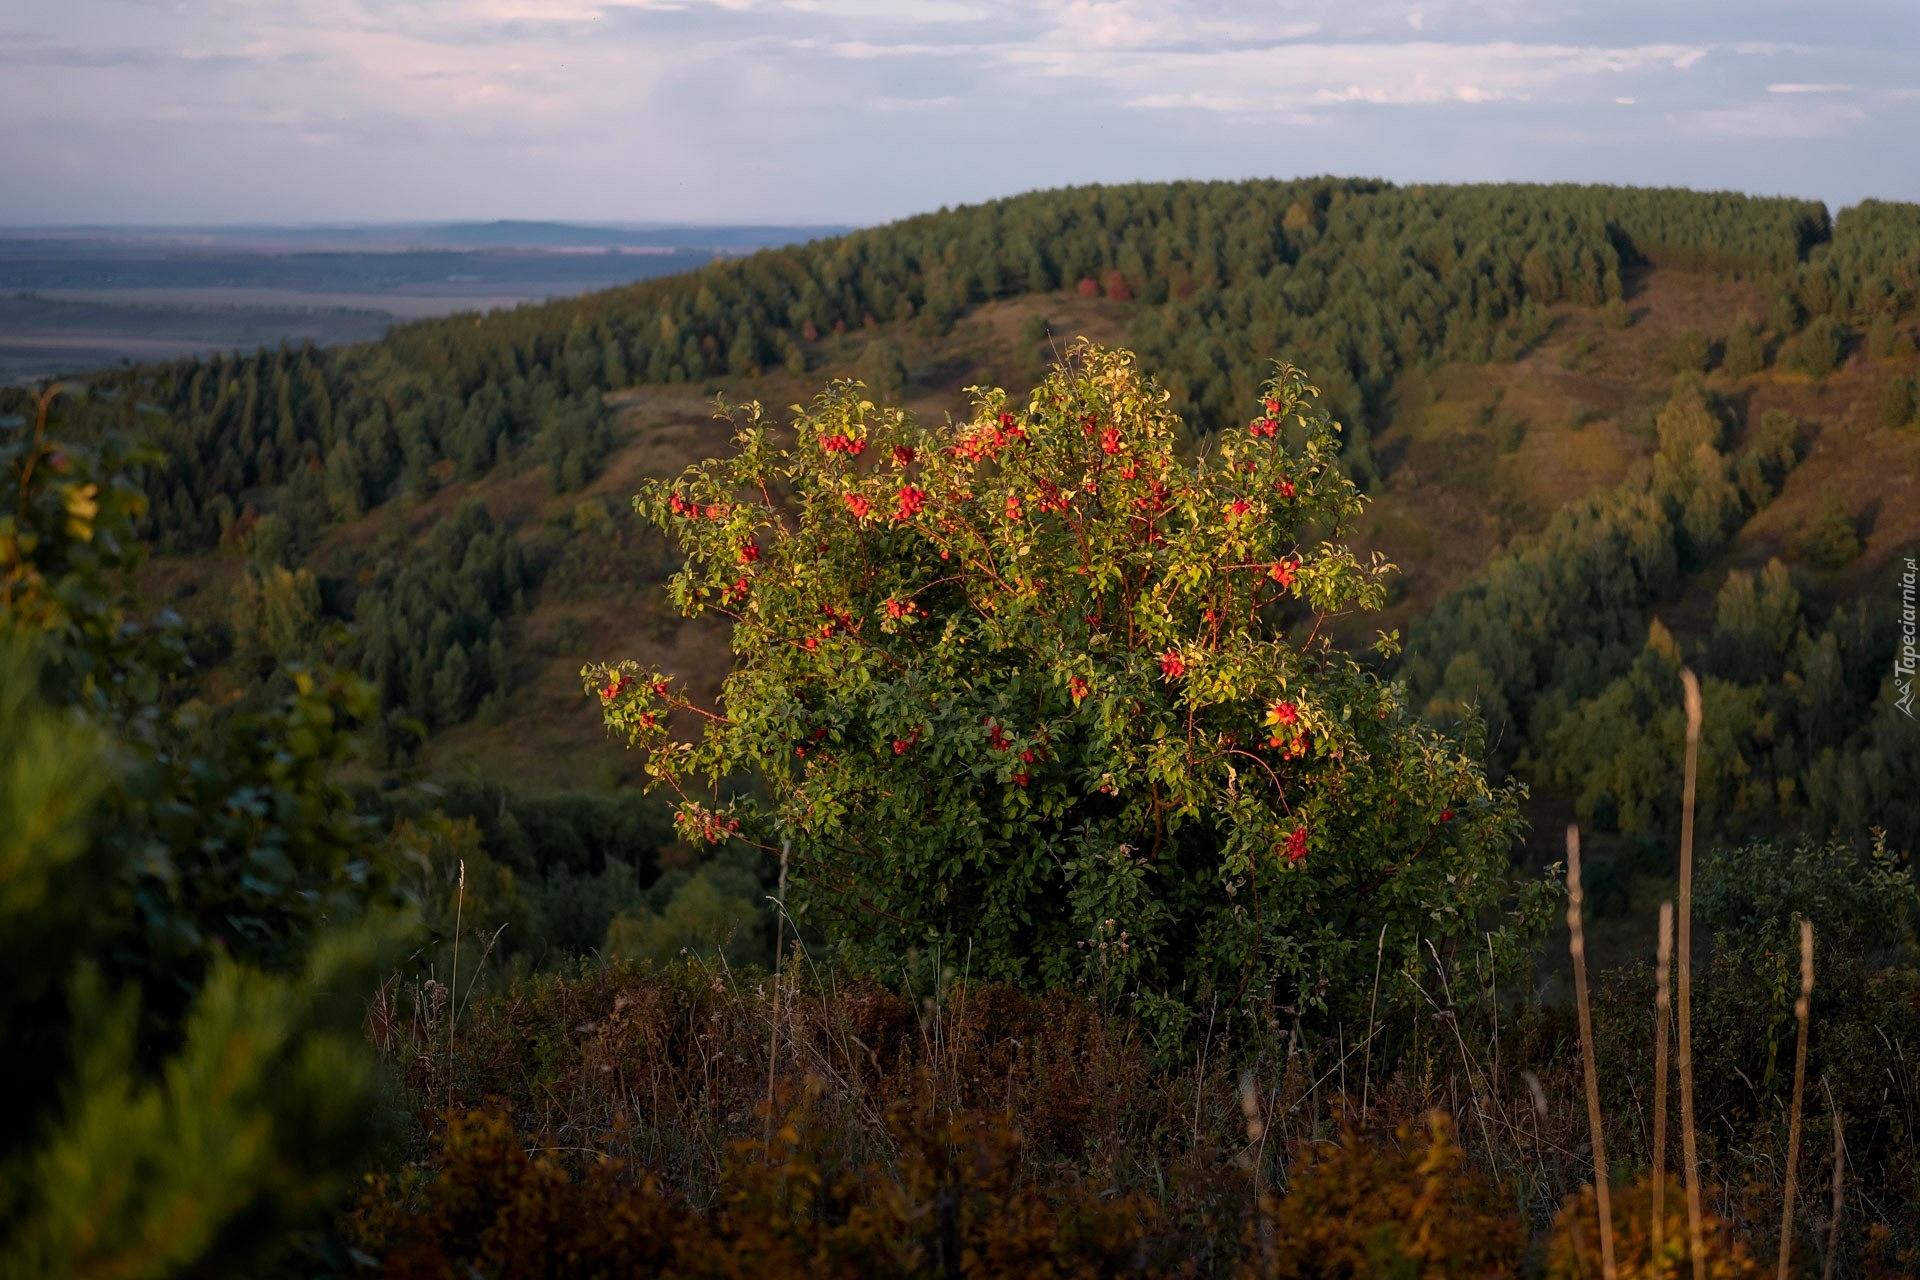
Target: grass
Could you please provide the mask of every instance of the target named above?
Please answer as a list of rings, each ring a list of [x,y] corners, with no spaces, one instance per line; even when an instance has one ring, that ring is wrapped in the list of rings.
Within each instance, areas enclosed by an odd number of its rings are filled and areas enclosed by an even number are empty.
[[[1814,1018],[1813,923],[1802,920],[1791,1095],[1778,1111],[1759,1087],[1772,1061],[1755,1033],[1770,978],[1717,951],[1697,992],[1691,932],[1694,763],[1701,713],[1697,682],[1685,680],[1689,749],[1680,859],[1678,1020],[1685,1203],[1667,1204],[1667,1024],[1674,913],[1664,902],[1653,970],[1642,959],[1588,979],[1579,830],[1566,833],[1574,1008],[1485,994],[1477,1005],[1427,997],[1427,1014],[1314,1029],[1300,1018],[1216,1023],[1182,1054],[1150,1043],[1121,1011],[1076,991],[1031,996],[933,966],[927,984],[897,991],[814,958],[797,939],[772,975],[690,956],[663,969],[584,962],[469,1004],[434,983],[389,982],[369,1018],[375,1046],[402,1071],[415,1127],[408,1164],[375,1180],[342,1229],[393,1275],[453,1275],[500,1259],[473,1252],[510,1235],[531,1252],[597,1257],[587,1222],[615,1221],[669,1274],[736,1274],[694,1266],[773,1258],[791,1275],[943,1275],[953,1259],[995,1257],[1013,1273],[1261,1276],[1462,1273],[1678,1277],[1758,1276],[1766,1255],[1780,1278],[1795,1274],[1795,1227],[1805,1221],[1823,1274],[1897,1275],[1920,1270],[1920,1153],[1913,1141],[1920,1090],[1920,972],[1842,959]],[[1832,1208],[1824,1223],[1798,1200],[1806,1081],[1817,1056],[1828,1104]],[[1452,958],[1432,949],[1433,975],[1394,973],[1386,980],[1447,993]],[[1854,1215],[1842,1217],[1847,1167],[1855,1172]],[[1886,1083],[1848,1078],[1867,1061]],[[1864,1140],[1850,1152],[1843,1123]]]

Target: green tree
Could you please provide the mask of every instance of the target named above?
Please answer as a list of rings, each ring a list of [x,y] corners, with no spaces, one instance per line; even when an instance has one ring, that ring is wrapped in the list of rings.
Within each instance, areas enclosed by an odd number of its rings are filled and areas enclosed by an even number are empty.
[[[1847,337],[1846,328],[1831,316],[1819,315],[1814,318],[1798,336],[1795,351],[1795,366],[1802,371],[1817,377],[1826,376],[1838,368]]]
[[[50,436],[51,391],[41,398],[32,430],[0,443],[0,485],[11,500],[0,524],[0,1005],[0,1083],[10,1103],[0,1127],[0,1273],[17,1277],[247,1275],[287,1266],[295,1232],[321,1228],[387,1126],[381,1072],[360,1032],[366,997],[398,934],[390,918],[365,913],[385,882],[344,795],[326,780],[346,755],[348,718],[368,713],[364,686],[300,672],[283,706],[213,719],[195,703],[170,704],[162,686],[179,638],[139,626],[121,607],[116,576],[139,558],[132,528],[143,506],[122,467],[135,452],[112,440],[94,448]]]
[[[1896,429],[1907,425],[1915,416],[1915,394],[1913,380],[1896,374],[1888,380],[1881,393],[1879,404],[1879,417],[1883,426]]]
[[[1857,558],[1862,549],[1852,512],[1844,496],[1836,486],[1828,485],[1822,489],[1814,514],[1802,528],[1795,544],[1795,553],[1807,563],[1821,570],[1838,570]]]
[[[1729,332],[1721,366],[1730,377],[1740,378],[1751,376],[1764,368],[1766,363],[1765,349],[1755,325],[1751,318],[1743,313],[1736,318]]]
[[[689,551],[671,592],[683,610],[732,618],[735,661],[716,710],[696,709],[668,678],[626,662],[584,671],[614,731],[645,751],[649,778],[683,795],[679,823],[687,836],[791,846],[796,907],[866,963],[897,970],[914,954],[967,958],[973,973],[1034,986],[1085,983],[1124,1000],[1172,1035],[1210,999],[1354,1014],[1364,1006],[1383,927],[1389,967],[1419,964],[1427,942],[1473,939],[1509,965],[1539,896],[1485,940],[1486,914],[1508,904],[1507,851],[1519,828],[1515,792],[1489,784],[1472,752],[1419,723],[1392,687],[1318,637],[1333,611],[1379,607],[1387,565],[1360,562],[1339,542],[1364,502],[1338,465],[1339,433],[1298,371],[1285,366],[1263,391],[1261,415],[1196,462],[1182,456],[1188,430],[1125,354],[1082,345],[1021,407],[990,391],[958,433],[933,432],[837,383],[798,419],[791,448],[750,408],[731,457],[650,487],[636,503]],[[766,801],[712,805],[710,785],[749,773],[764,781]],[[667,737],[668,715],[694,712],[707,727],[690,745]]]
[[[904,391],[908,375],[901,352],[895,344],[882,339],[876,339],[866,345],[856,363],[855,376],[880,403],[897,403]]]

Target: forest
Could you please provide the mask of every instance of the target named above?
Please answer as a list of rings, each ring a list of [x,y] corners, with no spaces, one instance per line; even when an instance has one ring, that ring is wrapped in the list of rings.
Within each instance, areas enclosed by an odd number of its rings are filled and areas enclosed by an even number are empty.
[[[1606,1265],[1634,1275],[1791,1273],[1920,1275],[1920,934],[1920,732],[1896,698],[1900,568],[1920,546],[1920,207],[1595,186],[1426,186],[1316,179],[1056,189],[927,215],[566,301],[415,323],[358,346],[261,349],[0,391],[0,682],[7,1031],[18,1110],[0,1137],[0,1225],[9,1274],[800,1275],[1585,1275]],[[1673,897],[1684,829],[1695,944],[1685,1181],[1655,1037],[1655,908]],[[1569,961],[1566,896],[1581,891],[1594,974]],[[1799,920],[1818,985],[1796,1013]]]

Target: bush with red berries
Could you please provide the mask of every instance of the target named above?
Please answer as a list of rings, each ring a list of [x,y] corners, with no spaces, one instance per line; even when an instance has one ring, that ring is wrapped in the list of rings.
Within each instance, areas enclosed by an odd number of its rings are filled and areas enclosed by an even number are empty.
[[[1545,890],[1516,891],[1505,873],[1520,823],[1513,790],[1488,784],[1473,743],[1447,738],[1410,715],[1401,691],[1329,641],[1325,624],[1336,613],[1380,606],[1388,564],[1359,559],[1341,543],[1365,502],[1338,464],[1339,434],[1300,370],[1279,365],[1250,424],[1198,446],[1129,354],[1082,344],[1020,406],[999,390],[978,391],[971,421],[933,428],[864,400],[858,383],[837,382],[781,430],[755,404],[738,413],[734,452],[647,487],[635,507],[677,539],[688,560],[669,588],[683,612],[731,618],[735,661],[716,706],[700,706],[671,678],[628,661],[585,668],[612,732],[643,752],[650,783],[679,794],[682,834],[791,849],[791,908],[859,961],[885,971],[934,954],[982,979],[1095,988],[1176,1037],[1196,1009],[1364,1017],[1380,963],[1379,1012],[1437,981],[1428,957],[1459,940],[1481,968],[1514,964]],[[723,782],[745,778],[759,798],[717,802]]]

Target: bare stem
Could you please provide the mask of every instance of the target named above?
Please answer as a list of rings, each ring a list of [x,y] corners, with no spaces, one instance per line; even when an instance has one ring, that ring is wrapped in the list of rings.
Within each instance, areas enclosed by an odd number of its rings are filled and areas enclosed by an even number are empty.
[[[1698,746],[1702,717],[1701,693],[1698,679],[1690,669],[1682,669],[1682,678],[1687,722],[1681,836],[1678,921],[1678,1053],[1684,1169],[1688,1209],[1690,1253],[1695,1280],[1707,1280],[1694,1106],[1691,1031],[1691,915],[1694,821],[1697,781]]]
[[[1780,1280],[1787,1280],[1792,1247],[1792,1225],[1797,1189],[1797,1165],[1801,1138],[1803,1098],[1810,1015],[1810,999],[1814,983],[1813,952],[1814,930],[1811,920],[1802,918],[1800,932],[1801,979],[1799,996],[1795,1004],[1795,1017],[1798,1025],[1781,1230],[1781,1242],[1777,1274]]]
[[[1843,1173],[1845,1158],[1842,1119],[1828,1089],[1834,1139],[1832,1190],[1832,1213],[1826,1257],[1823,1269],[1823,1280],[1832,1280],[1837,1262],[1842,1214],[1844,1203]]]
[[[1571,823],[1566,833],[1568,861],[1568,921],[1585,1082],[1594,1164],[1594,1182],[1599,1218],[1602,1269],[1604,1280],[1617,1280],[1609,1185],[1586,968],[1582,912],[1582,891],[1579,828]]]
[[[1660,907],[1656,975],[1655,1078],[1653,1131],[1652,1210],[1650,1239],[1654,1270],[1657,1276],[1664,1250],[1665,1214],[1664,1208],[1667,1144],[1667,1100],[1669,1077],[1669,1035],[1671,1016],[1670,974],[1673,943],[1674,910],[1672,902],[1661,902]]]
[[[457,991],[459,963],[459,947],[463,915],[465,875],[464,858],[458,862],[458,881],[456,903],[456,921],[448,1006],[449,1015],[447,1072],[448,1076],[448,1101],[451,1106],[452,1096],[456,1027],[459,1006]]]

